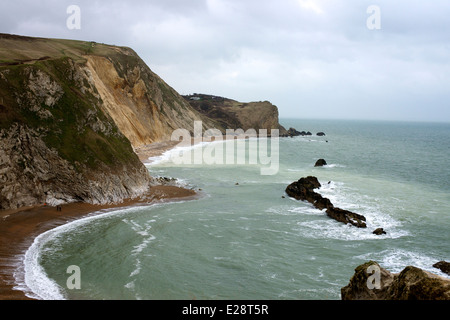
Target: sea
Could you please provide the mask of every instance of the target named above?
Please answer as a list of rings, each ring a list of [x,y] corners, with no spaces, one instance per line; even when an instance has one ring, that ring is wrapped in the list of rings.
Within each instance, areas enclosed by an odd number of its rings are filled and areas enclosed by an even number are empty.
[[[274,139],[245,140],[246,162],[232,161],[238,154],[235,141],[204,143],[190,147],[176,148],[149,160],[146,166],[153,176],[177,178],[180,185],[197,190],[200,197],[187,201],[165,202],[101,211],[41,234],[26,252],[16,274],[17,287],[36,299],[167,300],[341,300],[340,289],[348,284],[357,266],[371,260],[393,273],[401,272],[406,266],[415,266],[445,277],[433,264],[442,260],[450,261],[450,123],[436,123],[340,120],[281,119],[280,123],[287,128],[293,127],[300,131],[310,131],[312,135]],[[305,176],[317,176],[322,186],[317,192],[330,199],[335,206],[364,215],[367,220],[367,228],[357,228],[332,219],[309,203],[293,199],[284,192],[289,184]],[[180,163],[174,155],[193,151],[217,155],[229,156],[225,162]],[[249,161],[257,150],[267,151],[276,170],[264,175],[261,168],[268,167],[267,157],[257,157],[257,163]],[[328,164],[322,167],[314,167],[315,162],[322,157]],[[383,228],[387,234],[373,235],[375,228]],[[326,136],[317,136],[316,132],[324,132]]]

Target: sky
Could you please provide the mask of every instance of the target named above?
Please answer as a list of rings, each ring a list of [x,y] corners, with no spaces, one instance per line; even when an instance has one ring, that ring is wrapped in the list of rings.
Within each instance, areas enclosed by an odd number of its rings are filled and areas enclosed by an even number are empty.
[[[106,0],[3,0],[0,13],[0,32],[31,36],[83,40],[132,47],[150,68],[181,94],[203,93],[222,96],[244,102],[268,100],[278,107],[280,118],[353,119],[450,122],[450,0],[186,0],[138,0],[132,1]],[[71,5],[76,5],[80,11],[73,11]]]

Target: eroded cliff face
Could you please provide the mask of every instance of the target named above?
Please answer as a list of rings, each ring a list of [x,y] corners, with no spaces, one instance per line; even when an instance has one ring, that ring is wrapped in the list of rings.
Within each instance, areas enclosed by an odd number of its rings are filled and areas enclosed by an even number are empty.
[[[160,77],[153,73],[145,63],[133,52],[129,49],[121,49],[118,58],[114,60],[101,56],[91,55],[86,57],[88,67],[93,77],[95,85],[103,102],[102,107],[104,111],[110,115],[120,130],[130,141],[135,148],[155,142],[170,140],[172,132],[176,129],[181,128],[193,131],[194,121],[202,121],[205,129],[214,127],[215,123],[197,112],[173,89],[164,82]]]
[[[101,90],[121,78],[105,76],[101,78],[86,60],[77,60],[67,56],[61,56],[24,63],[4,63],[0,68],[0,209],[10,209],[47,203],[53,205],[78,201],[96,204],[116,203],[128,198],[134,198],[143,195],[149,188],[151,178],[148,171],[134,152],[131,143],[116,124],[128,111],[109,113],[112,108],[120,109],[121,105],[116,106]],[[117,93],[115,99],[121,101],[142,99],[142,94],[138,92],[143,80],[137,79],[130,91],[125,91],[123,98]],[[159,136],[144,136],[135,139],[136,143],[144,143]],[[123,129],[131,138],[134,131],[124,125]],[[129,127],[134,123],[131,117]]]
[[[91,168],[85,164],[78,163],[76,167],[69,161],[61,157],[55,149],[50,149],[44,141],[41,134],[36,130],[23,125],[16,124],[8,130],[1,130],[0,159],[0,209],[10,209],[41,204],[55,205],[79,201],[95,204],[117,203],[124,199],[138,197],[148,190],[149,180],[147,170],[137,162],[130,165],[125,164],[121,167],[112,167],[101,162],[97,168]]]

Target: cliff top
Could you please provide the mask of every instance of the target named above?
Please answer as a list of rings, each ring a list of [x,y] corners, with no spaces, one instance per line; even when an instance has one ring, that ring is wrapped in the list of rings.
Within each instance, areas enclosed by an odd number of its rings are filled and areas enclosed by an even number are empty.
[[[104,56],[117,55],[117,53],[128,55],[135,55],[135,53],[131,48],[104,44],[91,41],[68,40],[64,39],[38,38],[15,35],[0,33],[0,66],[32,63],[36,61],[69,57],[76,61],[85,61],[84,55],[95,55]]]

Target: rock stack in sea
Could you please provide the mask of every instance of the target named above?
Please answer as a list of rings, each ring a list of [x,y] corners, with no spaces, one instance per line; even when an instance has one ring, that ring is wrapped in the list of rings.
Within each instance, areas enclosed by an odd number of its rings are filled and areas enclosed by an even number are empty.
[[[327,165],[327,163],[325,159],[318,159],[315,164],[315,167],[320,167],[326,165]]]
[[[323,197],[313,189],[319,189],[321,185],[317,178],[313,176],[307,176],[309,177],[304,177],[295,182],[291,183],[285,190],[288,195],[298,200],[307,201],[311,203],[320,210],[326,209],[326,212],[328,216],[338,221],[355,226],[359,228],[366,228],[366,218],[362,215],[346,210],[334,206],[328,198]]]

